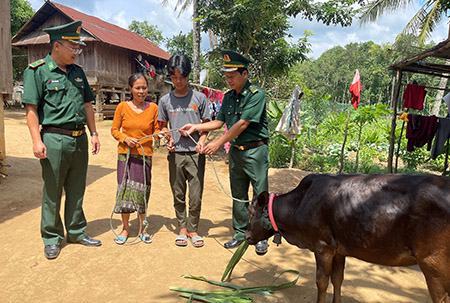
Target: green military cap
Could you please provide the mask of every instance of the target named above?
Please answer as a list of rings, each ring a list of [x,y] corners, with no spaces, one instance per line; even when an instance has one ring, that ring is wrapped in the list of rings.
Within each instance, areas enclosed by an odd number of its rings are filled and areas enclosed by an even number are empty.
[[[239,68],[248,68],[249,63],[252,63],[252,61],[240,54],[234,51],[230,50],[224,50],[222,51],[223,59],[223,66],[222,71],[226,72],[230,72],[235,71]]]
[[[63,40],[69,41],[78,44],[85,46],[86,44],[80,39],[81,27],[82,21],[74,21],[69,23],[61,25],[43,29],[47,33],[48,33],[50,37],[50,41]]]

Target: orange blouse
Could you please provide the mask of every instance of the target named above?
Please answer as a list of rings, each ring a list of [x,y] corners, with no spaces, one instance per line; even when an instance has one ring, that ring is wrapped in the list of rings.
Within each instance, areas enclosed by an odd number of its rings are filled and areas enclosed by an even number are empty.
[[[116,108],[112,125],[111,132],[112,136],[119,142],[118,147],[118,154],[126,154],[128,150],[128,145],[123,141],[128,137],[139,139],[159,132],[158,119],[158,106],[154,103],[149,103],[145,110],[141,113],[137,113],[125,102],[121,102]],[[153,139],[151,136],[140,141],[146,156],[152,156],[153,152],[152,143],[153,145]],[[131,154],[142,155],[142,148],[138,145],[131,149]]]

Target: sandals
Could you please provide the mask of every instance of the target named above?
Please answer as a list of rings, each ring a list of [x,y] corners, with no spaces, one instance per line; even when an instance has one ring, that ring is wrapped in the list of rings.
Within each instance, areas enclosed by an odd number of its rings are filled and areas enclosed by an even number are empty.
[[[188,238],[186,234],[180,234],[176,237],[175,242],[175,243],[177,246],[184,247],[188,245]]]
[[[204,245],[204,241],[202,237],[198,235],[194,235],[196,236],[191,237],[191,241],[193,246],[197,248],[203,247]]]
[[[146,244],[148,244],[152,243],[152,239],[150,235],[147,233],[143,233],[139,234],[139,236],[140,240]]]
[[[128,239],[128,236],[122,235],[118,235],[114,240],[115,243],[119,245],[122,245],[126,243]]]

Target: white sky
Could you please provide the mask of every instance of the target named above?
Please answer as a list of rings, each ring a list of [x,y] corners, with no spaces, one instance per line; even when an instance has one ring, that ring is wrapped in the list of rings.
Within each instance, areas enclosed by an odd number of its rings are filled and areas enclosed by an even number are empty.
[[[192,28],[191,21],[191,9],[178,16],[178,12],[174,12],[176,0],[169,0],[168,6],[163,6],[161,0],[141,0],[137,1],[109,0],[57,0],[57,2],[125,28],[134,20],[142,21],[146,20],[160,29],[165,37],[170,37],[181,32],[186,33]],[[295,40],[302,36],[305,30],[310,30],[314,34],[309,40],[312,45],[312,57],[316,58],[326,50],[338,45],[342,46],[352,42],[363,42],[371,40],[378,44],[392,42],[419,8],[418,2],[389,15],[382,16],[376,23],[361,25],[356,22],[351,27],[343,28],[339,26],[326,26],[319,23],[293,17],[290,21],[292,27],[290,33]],[[435,42],[440,42],[448,36],[448,19],[438,25],[431,38]],[[45,0],[29,0],[34,10],[40,9]],[[202,35],[202,48],[206,50],[210,46],[206,36]]]

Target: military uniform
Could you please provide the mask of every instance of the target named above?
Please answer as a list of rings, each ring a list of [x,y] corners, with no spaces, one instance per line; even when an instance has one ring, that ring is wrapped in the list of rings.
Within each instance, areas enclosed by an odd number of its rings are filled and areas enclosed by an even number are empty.
[[[85,235],[86,221],[82,207],[83,199],[86,183],[86,177],[88,162],[88,140],[85,132],[86,116],[84,103],[94,101],[94,96],[83,71],[80,67],[74,64],[66,66],[66,71],[61,70],[49,54],[45,58],[30,64],[24,73],[24,88],[23,103],[36,106],[39,119],[39,123],[42,127],[41,132],[41,138],[47,150],[47,157],[40,160],[44,182],[41,218],[41,235],[45,245],[59,245],[64,238],[64,231],[61,219],[59,214],[60,210],[62,191],[64,189],[66,196],[64,220],[68,241],[77,242],[86,237]],[[79,39],[79,29],[82,23],[78,21],[62,26],[47,29],[51,40],[66,40],[77,43],[84,44]]]
[[[216,119],[225,123],[229,129],[238,121],[242,119],[250,122],[247,128],[231,142],[231,148],[229,154],[229,168],[232,197],[242,200],[249,200],[248,193],[249,185],[252,185],[254,196],[268,190],[268,169],[269,165],[268,156],[268,140],[269,136],[266,109],[265,94],[263,90],[247,81],[239,94],[234,90],[230,90],[225,94],[221,108]],[[249,224],[248,211],[249,203],[233,200],[233,222],[234,234],[233,238],[240,241],[245,239],[245,232]],[[224,53],[224,71],[233,71],[240,67],[247,67],[243,57],[232,51],[228,51]]]

